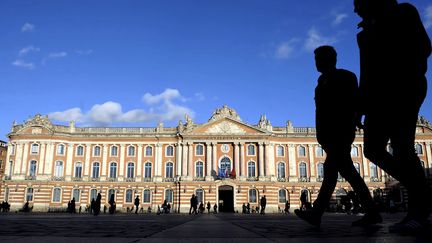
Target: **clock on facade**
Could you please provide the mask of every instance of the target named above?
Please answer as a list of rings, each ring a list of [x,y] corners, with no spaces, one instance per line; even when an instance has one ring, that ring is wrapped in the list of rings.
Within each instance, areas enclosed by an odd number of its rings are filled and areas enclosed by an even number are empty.
[[[223,144],[221,147],[221,151],[224,153],[228,153],[230,149],[229,145],[227,144]]]

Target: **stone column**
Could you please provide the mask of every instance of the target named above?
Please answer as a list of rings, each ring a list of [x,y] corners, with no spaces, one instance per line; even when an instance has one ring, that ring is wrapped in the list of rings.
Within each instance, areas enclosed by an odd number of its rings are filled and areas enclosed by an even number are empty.
[[[101,179],[102,181],[106,180],[107,176],[107,171],[108,163],[107,159],[108,155],[108,146],[107,144],[103,144],[102,147],[102,154],[101,171]]]
[[[156,173],[155,180],[159,182],[162,181],[162,169],[163,163],[162,159],[163,155],[163,149],[162,145],[158,143],[155,147],[156,147]]]
[[[38,175],[42,175],[44,174],[45,160],[46,147],[46,143],[44,141],[42,144],[41,142],[40,153],[40,166],[38,166]],[[5,171],[6,173],[6,170]]]
[[[17,144],[16,142],[15,157],[14,166],[14,170],[13,174],[16,175],[22,174],[21,173],[21,169],[23,161],[22,160],[23,147],[24,147],[23,143],[19,142]]]
[[[259,168],[259,177],[260,179],[263,178],[264,174],[264,146],[262,142],[260,142],[258,143],[259,149],[259,157],[258,161],[259,160],[258,164]]]
[[[314,156],[314,145],[310,145],[312,144],[308,145],[309,158],[310,164],[310,181],[316,181],[315,165]]]
[[[66,178],[65,176],[66,181],[70,181],[73,173],[73,156],[74,144],[69,144],[64,146],[68,147],[67,148],[67,156],[65,164],[66,170],[66,174],[65,172]]]
[[[181,176],[182,175],[181,170],[182,172],[182,147],[180,142],[179,141],[176,145],[176,158],[177,176]]]
[[[219,171],[218,170],[217,152],[217,142],[212,142],[212,160],[213,170],[217,172],[216,173],[217,175]]]
[[[240,174],[242,178],[247,176],[246,173],[245,155],[245,144],[244,142],[240,142],[240,154],[241,160],[240,158],[241,167],[240,165],[241,169]]]
[[[193,178],[194,176],[194,163],[193,159],[194,151],[193,142],[189,143],[188,144],[188,152],[189,150],[188,157],[189,167],[188,171],[187,176]]]
[[[268,175],[272,181],[276,181],[277,179],[276,173],[275,158],[275,147],[273,143],[269,143],[268,146],[269,146],[268,153],[268,162],[269,173]]]
[[[296,149],[295,144],[288,144],[288,157],[289,163],[288,161],[289,167],[289,181],[294,182],[298,181],[297,174],[297,168],[296,153]]]
[[[125,144],[121,144],[120,147],[120,157],[119,168],[118,181],[123,181],[125,173],[125,152],[126,154],[125,147],[126,147]]]
[[[432,142],[427,142],[425,143],[426,151],[426,155],[425,168],[429,168],[429,170],[430,170],[432,163],[432,155],[431,148]]]
[[[268,142],[265,142],[264,145],[264,175],[265,177],[269,177],[271,173],[270,172],[270,167],[269,169],[270,163],[269,164],[270,156],[269,158],[270,153],[270,147]]]
[[[29,148],[30,147],[28,143],[25,143],[24,146],[24,148],[22,162],[21,174],[28,175],[28,170],[27,170],[29,162],[28,160]],[[40,161],[38,161],[37,164],[38,167],[41,166]],[[40,152],[40,147],[39,149],[39,154]]]
[[[143,146],[142,144],[138,144],[137,147],[138,152],[137,155],[137,166],[136,181],[141,181],[142,175],[142,171],[143,163],[142,159],[143,155]]]
[[[11,150],[8,150],[6,156],[6,161],[4,163],[4,172],[2,176],[9,176],[11,177],[13,174],[13,170],[12,173],[10,173],[11,171],[9,160],[10,161]],[[12,148],[12,143],[9,142],[7,146],[9,147],[7,148]],[[16,153],[16,145],[15,147],[15,155]],[[0,180],[3,180],[4,177],[2,177]],[[13,163],[12,166],[14,165]]]
[[[239,176],[240,170],[240,166],[239,168],[240,164],[240,157],[239,144],[235,142],[233,148],[234,146],[234,154],[235,168],[234,166],[236,174],[238,176]]]
[[[183,150],[182,167],[182,177],[186,177],[187,176],[188,162],[188,147],[187,143],[183,143],[182,146],[183,146]]]
[[[205,161],[206,167],[206,180],[209,181],[213,179],[212,175],[211,177],[212,168],[211,155],[212,153],[211,148],[211,144],[212,143],[208,142],[206,144],[206,163]]]
[[[84,172],[84,176],[90,176],[91,171],[90,169],[90,165],[91,149],[91,144],[87,144],[89,143],[85,144],[85,150],[86,148],[85,155]]]

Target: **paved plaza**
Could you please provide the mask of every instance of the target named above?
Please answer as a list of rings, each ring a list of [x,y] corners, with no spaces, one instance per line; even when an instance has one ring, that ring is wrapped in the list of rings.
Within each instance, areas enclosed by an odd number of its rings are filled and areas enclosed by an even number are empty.
[[[86,214],[14,214],[0,214],[0,242],[60,242],[64,243],[73,242],[226,242],[336,242],[341,239],[350,242],[432,242],[432,230],[420,236],[407,236],[388,233],[389,225],[398,221],[404,215],[400,214],[383,214],[384,223],[370,228],[351,227],[351,222],[359,218],[359,216],[340,214],[325,214],[321,228],[315,228],[296,218],[295,214],[285,215],[280,214],[254,215],[228,214],[192,215],[183,214],[179,215],[174,214],[166,215],[142,214],[122,214],[112,215],[104,214],[97,216]]]

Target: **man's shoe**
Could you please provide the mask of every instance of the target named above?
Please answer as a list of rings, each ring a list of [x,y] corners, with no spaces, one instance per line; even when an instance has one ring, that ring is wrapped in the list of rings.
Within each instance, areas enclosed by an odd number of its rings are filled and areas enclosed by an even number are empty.
[[[362,218],[353,222],[352,221],[352,226],[355,227],[365,227],[373,225],[380,223],[382,223],[382,218],[379,213],[366,213]]]
[[[305,221],[314,226],[319,227],[321,222],[321,214],[311,210],[302,211],[298,209],[294,210],[295,214],[301,219]]]
[[[389,231],[390,233],[409,234],[417,234],[425,232],[427,232],[429,227],[429,221],[426,220],[424,221],[413,219],[408,219],[403,222],[400,222],[393,225],[389,227]]]

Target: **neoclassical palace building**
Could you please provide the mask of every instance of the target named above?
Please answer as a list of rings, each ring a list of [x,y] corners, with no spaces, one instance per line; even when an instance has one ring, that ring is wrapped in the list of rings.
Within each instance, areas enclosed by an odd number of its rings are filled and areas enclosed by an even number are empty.
[[[174,211],[188,212],[191,194],[195,194],[200,202],[217,204],[220,211],[241,211],[242,203],[250,203],[252,207],[258,205],[260,198],[265,195],[267,199],[267,212],[277,212],[288,200],[292,208],[299,207],[301,192],[307,193],[308,201],[316,198],[323,176],[323,164],[326,154],[317,142],[314,128],[294,127],[290,121],[283,127],[273,127],[267,117],[263,115],[256,126],[243,122],[235,110],[224,106],[215,110],[206,124],[195,124],[188,115],[185,122],[180,121],[177,127],[165,127],[161,124],[154,128],[106,127],[76,127],[74,121],[67,126],[52,124],[48,117],[37,115],[22,124],[13,124],[8,143],[8,150],[0,195],[0,201],[8,201],[13,209],[21,208],[27,200],[37,212],[66,207],[71,198],[75,198],[77,207],[89,205],[91,200],[101,193],[103,204],[108,204],[109,195],[114,194],[118,211],[133,207],[135,197],[139,196],[143,209],[150,207],[154,210],[166,200],[171,204]],[[359,131],[353,145],[351,154],[356,168],[367,183],[372,193],[398,184],[363,156],[362,135]],[[418,123],[416,143],[415,148],[425,168],[427,175],[432,162],[432,126],[422,117]],[[341,177],[334,194],[335,198],[352,189]]]

